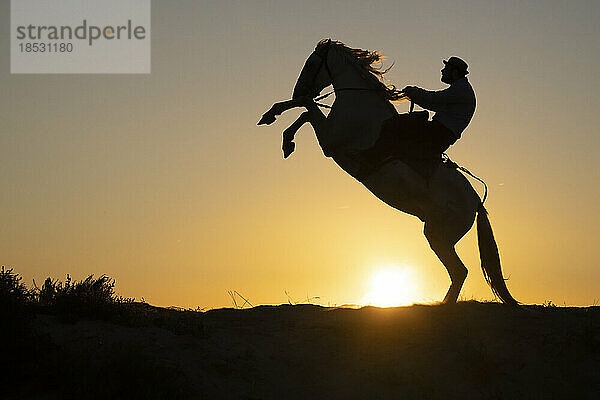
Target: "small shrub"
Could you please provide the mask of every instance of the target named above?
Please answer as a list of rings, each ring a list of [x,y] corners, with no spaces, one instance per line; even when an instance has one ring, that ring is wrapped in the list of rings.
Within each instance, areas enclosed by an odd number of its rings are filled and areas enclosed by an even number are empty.
[[[31,291],[21,282],[22,278],[11,270],[3,267],[0,276],[0,317],[14,326],[23,326],[22,330],[26,330],[26,320],[31,314],[40,313],[54,315],[62,321],[73,322],[83,318],[103,320],[130,326],[156,326],[181,334],[203,334],[202,314],[200,310],[165,309],[144,303],[136,303],[133,299],[115,295],[115,280],[105,275],[96,278],[92,275],[81,281],[73,281],[68,274],[64,282],[47,278],[41,288],[36,287]]]
[[[58,314],[64,319],[71,320],[82,316],[97,318],[113,317],[121,305],[131,303],[133,299],[125,298],[116,295],[114,290],[115,280],[105,275],[96,278],[92,275],[81,281],[73,281],[68,274],[65,282],[54,280],[47,278],[37,294],[37,304],[43,309],[45,309],[54,314]]]
[[[29,307],[35,299],[34,294],[21,282],[22,277],[13,272],[13,268],[5,268],[3,265],[0,271],[0,319],[6,323],[14,325],[15,329],[18,327],[22,330],[26,329],[27,320],[29,316]]]
[[[14,273],[12,268],[7,269],[2,265],[0,273],[0,303],[5,304],[11,302],[17,304],[24,304],[30,302],[32,298],[32,294],[21,281],[22,277],[15,273]]]
[[[558,306],[550,300],[546,300],[548,301],[543,302],[542,306],[546,308],[555,308]]]

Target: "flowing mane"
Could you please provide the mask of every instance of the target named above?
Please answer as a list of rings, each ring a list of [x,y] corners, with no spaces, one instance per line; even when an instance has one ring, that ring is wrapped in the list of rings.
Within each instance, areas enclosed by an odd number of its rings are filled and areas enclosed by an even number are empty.
[[[364,76],[372,81],[376,88],[380,89],[387,100],[394,101],[406,100],[406,96],[392,84],[386,85],[384,80],[384,76],[393,66],[393,64],[384,71],[382,61],[384,57],[380,52],[365,50],[356,48],[352,48],[340,41],[328,39],[322,39],[317,45],[317,47],[324,45],[329,41],[333,45],[339,46],[356,64],[368,74]],[[373,67],[375,63],[379,63],[380,67]]]

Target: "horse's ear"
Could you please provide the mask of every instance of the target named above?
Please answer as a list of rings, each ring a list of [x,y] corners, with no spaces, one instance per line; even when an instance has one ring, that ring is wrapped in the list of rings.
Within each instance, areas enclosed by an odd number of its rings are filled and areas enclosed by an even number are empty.
[[[315,48],[315,52],[319,47],[324,46],[328,48],[331,43],[332,43],[332,39],[330,38],[326,39],[321,39],[317,44]]]

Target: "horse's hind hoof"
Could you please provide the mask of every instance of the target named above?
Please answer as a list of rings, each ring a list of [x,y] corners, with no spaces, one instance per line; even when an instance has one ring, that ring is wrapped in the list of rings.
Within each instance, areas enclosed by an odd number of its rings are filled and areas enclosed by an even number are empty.
[[[264,124],[269,125],[273,123],[276,119],[275,115],[269,113],[265,113],[262,117],[257,124],[258,125],[262,125]]]

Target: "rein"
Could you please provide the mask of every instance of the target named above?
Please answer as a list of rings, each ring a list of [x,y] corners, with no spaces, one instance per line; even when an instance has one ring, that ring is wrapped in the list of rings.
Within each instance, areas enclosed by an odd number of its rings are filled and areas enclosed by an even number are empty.
[[[313,103],[320,107],[330,109],[333,107],[331,106],[326,104],[320,103],[318,102],[328,97],[332,94],[337,92],[351,90],[377,91],[379,91],[379,89],[369,88],[342,88],[336,90],[330,91],[330,92],[323,95],[318,96],[312,99]],[[409,113],[412,114],[414,109],[414,103],[411,99],[410,102],[410,106]]]
[[[340,89],[334,90],[329,92],[323,95],[318,96],[312,99],[314,103],[318,106],[331,109],[332,107],[326,104],[318,103],[318,101],[322,100],[328,97],[332,94],[337,92],[351,90],[375,91],[379,90],[378,89],[370,88],[342,88]]]
[[[455,162],[451,160],[450,159],[446,153],[443,153],[442,156],[443,163],[445,163],[447,167],[459,169],[461,171],[467,174],[473,178],[480,182],[484,185],[484,195],[481,204],[483,204],[486,200],[488,193],[488,187],[485,181],[471,173],[468,169],[459,165]]]

